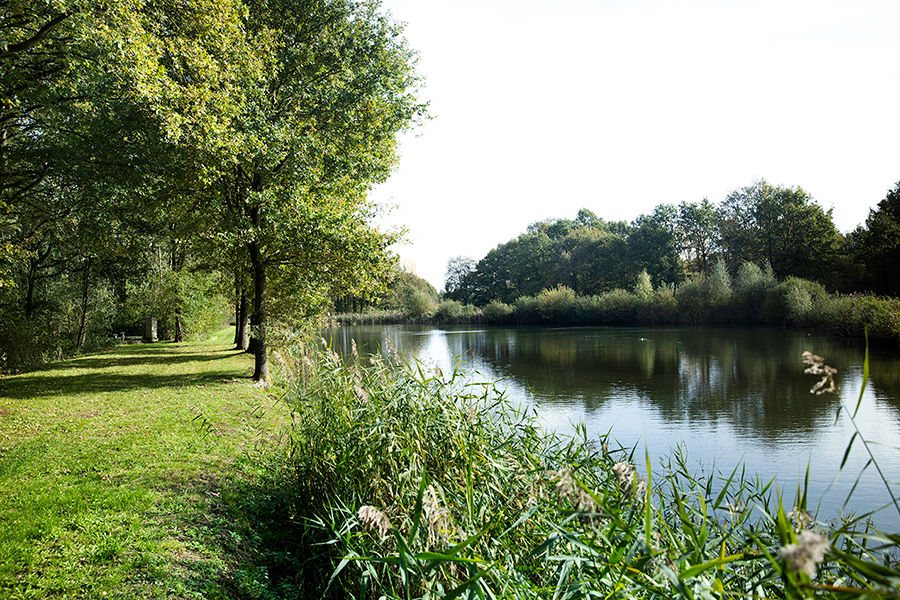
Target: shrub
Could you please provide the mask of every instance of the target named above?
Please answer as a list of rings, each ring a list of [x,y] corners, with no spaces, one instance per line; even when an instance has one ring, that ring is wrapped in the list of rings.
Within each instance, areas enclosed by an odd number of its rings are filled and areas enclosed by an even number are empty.
[[[539,304],[536,298],[532,296],[522,296],[517,298],[514,304],[515,312],[515,319],[518,323],[527,324],[536,324],[540,322],[541,316],[538,307]]]
[[[411,318],[416,319],[423,317],[434,309],[434,305],[430,296],[425,291],[413,289],[409,289],[404,296],[404,307],[406,312]]]
[[[576,315],[575,307],[576,295],[573,290],[564,286],[560,286],[555,289],[549,290],[542,290],[538,295],[536,299],[536,310],[542,321],[551,323],[555,322],[565,324],[574,322]]]
[[[434,317],[437,322],[444,323],[458,323],[466,320],[470,320],[476,313],[475,307],[471,305],[465,305],[454,300],[443,300],[435,312]]]
[[[493,300],[481,310],[485,320],[489,323],[495,323],[500,324],[509,322],[514,312],[514,308],[511,306],[497,300]]]
[[[766,323],[778,325],[785,325],[789,324],[802,327],[814,326],[819,322],[814,313],[814,307],[830,296],[825,288],[818,283],[793,277],[789,277],[769,290],[763,303],[761,311],[762,318]]]
[[[603,318],[603,322],[611,324],[632,324],[636,322],[640,303],[639,299],[633,294],[623,289],[615,289],[600,296],[600,301],[602,308]]]
[[[633,289],[634,295],[642,302],[646,303],[650,301],[653,295],[653,287],[650,275],[645,268],[638,274],[636,283]]]
[[[586,325],[597,325],[605,323],[604,305],[601,296],[591,295],[593,296],[580,296],[576,298],[575,305],[575,318],[578,323]]]
[[[777,283],[770,265],[766,263],[766,268],[762,269],[754,263],[746,262],[741,265],[734,280],[734,305],[736,317],[740,320],[747,322],[758,322],[761,318],[761,308],[768,292]]]

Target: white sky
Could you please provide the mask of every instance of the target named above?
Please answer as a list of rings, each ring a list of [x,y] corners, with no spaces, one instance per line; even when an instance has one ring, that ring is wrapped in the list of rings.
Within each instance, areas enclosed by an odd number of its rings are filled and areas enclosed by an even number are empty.
[[[394,249],[440,290],[448,258],[465,254],[479,260],[492,248],[524,232],[530,223],[548,218],[573,218],[582,206],[607,220],[632,220],[659,204],[709,199],[718,205],[730,191],[765,177],[770,183],[805,188],[824,209],[833,207],[835,223],[841,231],[854,230],[900,178],[900,4],[895,0],[593,0],[383,0],[383,8],[405,23],[409,44],[421,54],[419,70],[427,80],[424,96],[435,119],[402,141],[402,160],[396,173],[372,194],[377,201],[396,206],[384,223],[407,227],[409,243]]]

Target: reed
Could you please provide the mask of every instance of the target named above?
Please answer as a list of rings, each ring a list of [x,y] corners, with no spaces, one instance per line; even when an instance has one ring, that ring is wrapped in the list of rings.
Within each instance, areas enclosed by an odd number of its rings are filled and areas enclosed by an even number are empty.
[[[629,448],[611,447],[608,435],[591,440],[582,426],[571,439],[543,430],[531,412],[513,405],[496,386],[468,381],[459,368],[444,374],[420,363],[408,364],[397,358],[357,358],[348,365],[330,349],[297,345],[285,351],[284,367],[293,383],[286,398],[293,411],[289,440],[279,470],[280,510],[293,515],[284,540],[294,551],[295,576],[306,583],[323,582],[309,593],[334,597],[411,598],[676,598],[900,597],[897,551],[900,536],[878,533],[863,518],[824,524],[810,511],[804,486],[788,504],[773,484],[743,470],[695,472],[688,468],[686,450],[677,451],[656,468]]]

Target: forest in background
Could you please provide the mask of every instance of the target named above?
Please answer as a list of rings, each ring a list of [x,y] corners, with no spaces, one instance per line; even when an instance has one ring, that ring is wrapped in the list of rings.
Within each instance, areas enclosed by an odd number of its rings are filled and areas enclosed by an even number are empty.
[[[717,206],[708,200],[658,205],[651,214],[638,217],[631,223],[606,221],[584,208],[575,219],[550,219],[532,224],[524,234],[499,245],[478,261],[468,257],[454,257],[448,262],[444,297],[480,307],[494,300],[506,303],[563,285],[581,296],[598,295],[617,289],[632,289],[642,272],[649,274],[653,287],[676,286],[710,276],[720,260],[733,277],[746,262],[771,270],[778,280],[794,277],[817,282],[831,292],[874,294],[896,296],[900,290],[900,184],[894,187],[870,214],[865,224],[844,235],[833,224],[831,210],[823,210],[804,189],[771,185],[763,179],[733,192]]]
[[[407,322],[581,325],[734,324],[815,328],[841,336],[863,337],[868,329],[872,339],[896,345],[900,335],[900,303],[897,299],[900,249],[900,182],[894,187],[870,214],[865,224],[844,235],[833,224],[831,211],[825,211],[802,189],[771,185],[763,179],[731,193],[718,207],[706,199],[696,203],[663,204],[632,222],[607,222],[588,209],[581,209],[575,219],[550,219],[532,224],[525,233],[494,248],[481,260],[460,256],[449,259],[443,293],[410,272],[403,272],[375,305],[347,297],[336,303],[342,323],[398,323]]]

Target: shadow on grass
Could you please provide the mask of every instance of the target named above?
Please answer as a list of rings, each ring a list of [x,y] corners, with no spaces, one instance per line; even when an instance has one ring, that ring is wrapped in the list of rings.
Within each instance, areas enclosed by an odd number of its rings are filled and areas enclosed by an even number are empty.
[[[208,347],[153,345],[134,348],[125,347],[112,353],[88,356],[54,364],[22,376],[0,378],[0,397],[17,399],[62,396],[73,394],[119,392],[143,389],[147,390],[218,384],[237,379],[250,379],[249,374],[235,370],[234,366],[211,369],[206,365],[193,374],[188,368],[169,373],[152,373],[155,367],[178,365],[186,366],[190,363],[211,363],[234,357],[243,353],[232,349],[224,350]],[[140,372],[141,366],[152,372]]]

